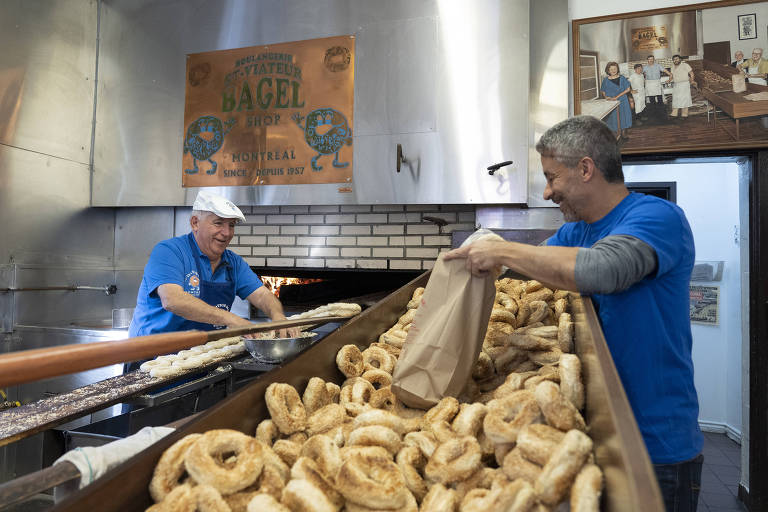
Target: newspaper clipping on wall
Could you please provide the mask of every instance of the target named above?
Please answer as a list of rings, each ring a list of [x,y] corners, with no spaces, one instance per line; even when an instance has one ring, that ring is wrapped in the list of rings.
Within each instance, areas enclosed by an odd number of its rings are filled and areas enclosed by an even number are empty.
[[[689,285],[690,295],[690,318],[692,323],[711,325],[719,325],[719,286]]]

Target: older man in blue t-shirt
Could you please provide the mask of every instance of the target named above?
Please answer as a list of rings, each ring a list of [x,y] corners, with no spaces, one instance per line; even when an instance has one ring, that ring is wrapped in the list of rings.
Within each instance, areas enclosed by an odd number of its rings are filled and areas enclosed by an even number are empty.
[[[281,303],[261,282],[241,256],[227,249],[233,237],[236,222],[246,220],[239,208],[222,196],[200,191],[195,200],[190,221],[191,230],[188,234],[162,241],[155,246],[146,265],[137,298],[137,304],[129,330],[130,337],[194,329],[204,330],[252,325],[250,321],[229,311],[236,295],[263,311],[274,321],[285,319]],[[299,334],[296,327],[281,332],[282,336]]]
[[[482,275],[501,265],[559,288],[578,291],[591,296],[597,309],[606,340],[655,469],[667,510],[682,511],[695,510],[700,486],[703,438],[698,425],[698,401],[693,379],[692,342],[689,314],[689,283],[694,261],[694,245],[692,233],[682,210],[674,204],[658,198],[629,192],[624,184],[620,153],[613,132],[601,121],[591,116],[578,116],[564,121],[549,129],[537,143],[547,184],[543,196],[558,204],[567,222],[542,247],[510,242],[482,241],[447,253],[445,259],[466,258],[468,268],[475,274]]]

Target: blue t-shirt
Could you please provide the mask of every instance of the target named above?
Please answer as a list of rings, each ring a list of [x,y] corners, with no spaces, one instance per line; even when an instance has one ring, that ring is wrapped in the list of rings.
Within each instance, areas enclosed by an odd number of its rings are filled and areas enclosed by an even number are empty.
[[[610,235],[629,235],[645,242],[655,250],[658,270],[624,291],[612,294],[594,294],[592,299],[597,309],[606,340],[652,461],[656,464],[679,463],[695,457],[702,450],[703,438],[698,426],[698,401],[693,379],[692,346],[689,311],[689,283],[695,256],[693,236],[683,211],[673,203],[651,196],[632,193],[603,218],[591,224],[584,222],[566,223],[548,241],[548,245],[579,247],[590,247],[599,240]]]
[[[192,234],[185,235],[162,241],[155,246],[147,263],[138,293],[136,307],[129,331],[130,337],[177,331],[186,320],[164,309],[156,289],[163,284],[177,284],[193,296],[199,297],[200,293],[199,281],[228,282],[231,275],[235,285],[235,292],[240,299],[245,299],[263,284],[252,271],[242,257],[229,250],[224,251],[219,265],[212,276],[209,258],[201,252]],[[198,266],[202,274],[198,276]],[[193,241],[191,248],[189,240]]]
[[[648,80],[660,80],[662,71],[662,66],[656,62],[652,65],[643,65],[643,69],[645,74],[645,78]]]

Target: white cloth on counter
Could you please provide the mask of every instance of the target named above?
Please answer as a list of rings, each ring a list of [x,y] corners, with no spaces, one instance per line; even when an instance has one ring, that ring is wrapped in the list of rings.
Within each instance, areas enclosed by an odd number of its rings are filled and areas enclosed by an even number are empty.
[[[115,467],[159,440],[176,430],[168,427],[144,427],[136,433],[123,439],[117,440],[98,447],[80,447],[68,452],[55,461],[54,465],[61,462],[69,462],[76,466],[81,476],[78,488],[82,488],[105,474],[109,470]]]

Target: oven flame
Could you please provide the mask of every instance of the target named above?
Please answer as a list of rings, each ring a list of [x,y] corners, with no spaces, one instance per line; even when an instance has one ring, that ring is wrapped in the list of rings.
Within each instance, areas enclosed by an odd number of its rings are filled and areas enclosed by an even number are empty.
[[[282,286],[285,285],[306,284],[318,282],[322,282],[324,279],[312,278],[300,278],[284,277],[264,276],[260,276],[260,278],[263,283],[276,297],[280,297],[279,291]]]

